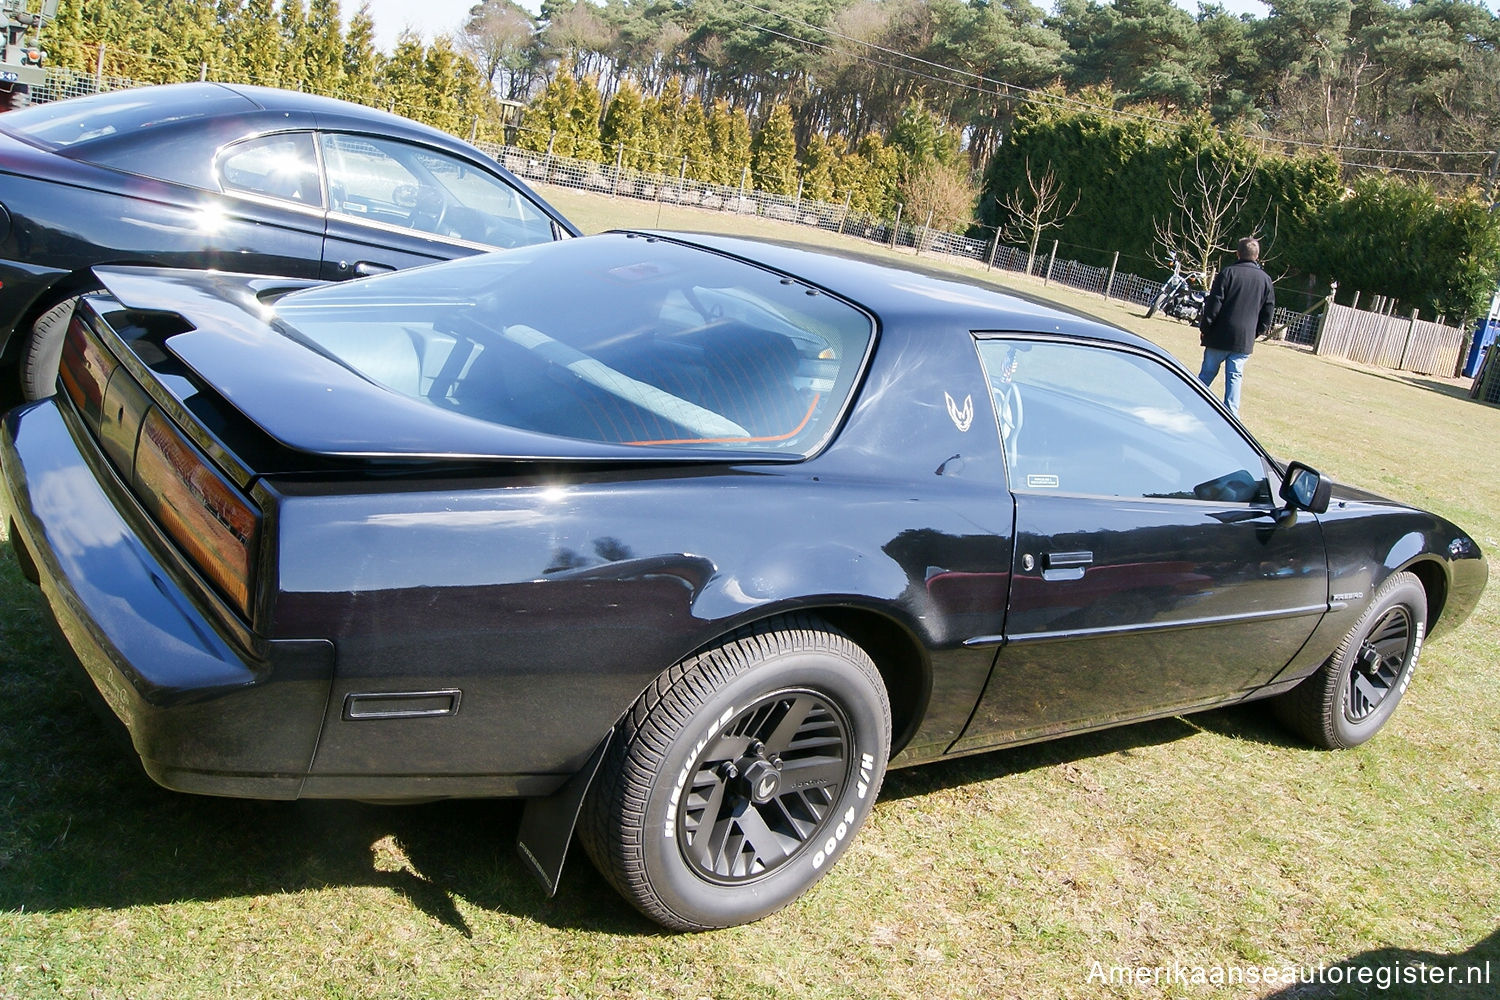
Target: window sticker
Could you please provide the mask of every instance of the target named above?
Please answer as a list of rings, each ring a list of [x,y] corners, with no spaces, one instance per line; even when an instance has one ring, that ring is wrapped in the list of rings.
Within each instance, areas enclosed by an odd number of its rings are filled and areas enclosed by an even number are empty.
[[[1042,474],[1028,474],[1026,478],[1027,487],[1033,489],[1056,489],[1060,487],[1060,481],[1058,475]]]

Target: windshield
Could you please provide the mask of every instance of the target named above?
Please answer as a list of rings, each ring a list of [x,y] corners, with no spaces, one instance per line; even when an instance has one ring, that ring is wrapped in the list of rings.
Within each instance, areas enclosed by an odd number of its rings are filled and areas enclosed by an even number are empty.
[[[323,286],[288,296],[275,305],[278,329],[392,391],[487,422],[566,437],[638,446],[668,446],[809,455],[827,439],[847,403],[874,336],[871,317],[846,302],[754,265],[657,238],[610,234],[475,257],[347,284]]]

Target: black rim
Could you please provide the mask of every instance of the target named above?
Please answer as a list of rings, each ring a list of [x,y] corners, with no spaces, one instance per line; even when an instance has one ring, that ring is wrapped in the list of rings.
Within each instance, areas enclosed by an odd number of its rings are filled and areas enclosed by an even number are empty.
[[[1398,606],[1387,611],[1369,632],[1358,650],[1346,690],[1345,707],[1346,718],[1353,723],[1364,722],[1381,706],[1397,687],[1413,646],[1414,634],[1411,616],[1405,607]]]
[[[823,838],[843,786],[851,779],[851,731],[842,711],[827,698],[807,690],[790,690],[766,696],[734,717],[716,732],[691,765],[678,815],[678,840],[685,862],[702,878],[716,883],[733,884],[759,879],[780,867]]]

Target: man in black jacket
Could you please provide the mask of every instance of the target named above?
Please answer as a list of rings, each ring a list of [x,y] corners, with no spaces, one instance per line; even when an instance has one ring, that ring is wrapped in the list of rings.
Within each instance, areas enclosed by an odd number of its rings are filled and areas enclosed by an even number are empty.
[[[1199,378],[1206,385],[1211,385],[1221,366],[1225,368],[1225,403],[1233,414],[1238,415],[1244,364],[1252,350],[1255,339],[1266,332],[1272,323],[1275,305],[1273,282],[1258,262],[1260,247],[1254,236],[1238,240],[1238,260],[1219,272],[1205,301],[1200,319],[1201,343],[1205,350]]]

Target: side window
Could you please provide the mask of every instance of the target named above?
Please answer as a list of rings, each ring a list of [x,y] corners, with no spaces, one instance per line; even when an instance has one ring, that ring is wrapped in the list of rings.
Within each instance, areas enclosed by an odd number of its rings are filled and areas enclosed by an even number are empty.
[[[231,146],[220,155],[218,167],[220,186],[225,192],[239,192],[260,195],[317,207],[323,206],[315,151],[311,133],[282,133],[249,140]]]
[[[979,340],[979,353],[989,379],[1012,490],[1127,497],[1191,499],[1219,502],[1251,502],[1271,497],[1266,467],[1257,450],[1189,383],[1169,367],[1147,356],[1101,346],[997,338]]]
[[[550,218],[516,189],[479,166],[448,154],[396,141],[344,134],[324,134],[321,139],[329,183],[331,210],[362,219],[409,228],[436,236],[496,247],[512,247],[552,241],[554,234]]]

